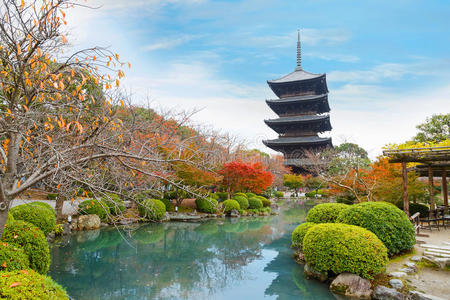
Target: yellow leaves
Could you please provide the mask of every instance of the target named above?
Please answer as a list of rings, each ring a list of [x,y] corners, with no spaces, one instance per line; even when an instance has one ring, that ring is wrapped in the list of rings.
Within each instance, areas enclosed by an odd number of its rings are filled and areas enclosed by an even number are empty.
[[[124,72],[121,70],[120,71],[119,69],[118,74],[119,79],[125,76]]]
[[[52,138],[51,137],[47,135],[46,137],[49,144],[53,143],[52,142]]]
[[[65,36],[65,35],[62,35],[61,37],[63,45],[64,44],[68,43],[67,42],[67,40]]]
[[[131,69],[131,65],[128,61],[128,68]]]
[[[23,104],[24,105],[22,105],[25,111],[28,112],[28,110],[29,110],[27,106]]]
[[[9,287],[11,288],[14,287],[18,286],[22,283],[18,282],[15,282],[11,283]]]
[[[118,79],[115,80],[116,86],[117,87],[119,87],[120,83]]]
[[[94,55],[92,59],[93,59],[94,62],[96,60],[96,56]]]
[[[19,188],[21,186],[21,182],[20,179],[17,183],[16,187]]]
[[[61,186],[61,184],[58,184],[56,188],[57,189],[59,190]]]
[[[124,101],[122,100],[120,100],[121,107],[124,107]]]
[[[23,0],[21,0],[20,10],[22,10],[23,9],[25,5],[25,1]]]
[[[116,52],[115,56],[117,60],[119,60],[119,56]]]
[[[22,53],[21,50],[20,44],[17,42],[16,45],[17,51],[17,55],[20,55]]]

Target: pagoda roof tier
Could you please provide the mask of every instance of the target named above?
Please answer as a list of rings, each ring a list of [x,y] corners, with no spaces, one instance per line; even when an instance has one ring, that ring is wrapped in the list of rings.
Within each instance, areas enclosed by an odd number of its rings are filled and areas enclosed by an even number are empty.
[[[287,148],[291,148],[316,147],[323,147],[332,146],[332,142],[330,137],[323,138],[316,136],[304,136],[302,137],[282,137],[277,139],[269,140],[264,140],[263,142],[267,147],[271,148],[276,151],[281,151]]]
[[[329,115],[300,115],[296,116],[283,117],[276,119],[265,120],[264,122],[271,128],[278,133],[285,133],[294,130],[302,129],[311,130],[314,132],[323,132],[332,130]]]
[[[325,76],[325,74],[316,74],[305,71],[302,69],[297,69],[292,72],[286,75],[274,80],[270,80],[266,81],[270,84],[275,83],[284,83],[302,81],[319,78]]]
[[[281,99],[270,99],[265,101],[268,105],[276,114],[281,115],[288,113],[301,113],[305,111],[312,111],[319,114],[329,112],[330,108],[328,102],[328,94],[321,94],[319,95],[310,95],[293,97],[289,97]]]

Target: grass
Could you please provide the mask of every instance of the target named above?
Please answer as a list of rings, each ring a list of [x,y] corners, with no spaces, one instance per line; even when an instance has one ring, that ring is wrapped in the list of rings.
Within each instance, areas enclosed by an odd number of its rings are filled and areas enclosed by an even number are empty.
[[[415,248],[412,248],[412,249],[405,251],[395,255],[390,258],[389,263],[393,263],[400,262],[416,254],[416,252]]]

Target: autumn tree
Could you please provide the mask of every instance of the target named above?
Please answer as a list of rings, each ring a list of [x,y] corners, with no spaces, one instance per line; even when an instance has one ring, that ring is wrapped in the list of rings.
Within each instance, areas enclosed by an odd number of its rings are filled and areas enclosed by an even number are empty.
[[[305,177],[299,174],[285,174],[283,177],[283,185],[288,188],[295,191],[295,195],[298,196],[298,189],[305,186]]]

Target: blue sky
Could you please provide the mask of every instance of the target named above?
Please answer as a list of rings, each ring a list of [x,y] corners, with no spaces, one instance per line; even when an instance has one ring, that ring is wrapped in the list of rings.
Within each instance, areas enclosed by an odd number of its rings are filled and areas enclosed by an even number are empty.
[[[71,40],[73,47],[94,46],[109,46],[132,64],[123,86],[130,91],[134,103],[147,103],[158,109],[201,110],[192,118],[197,124],[205,124],[223,132],[229,132],[245,139],[249,147],[255,147],[271,152],[260,143],[262,139],[275,138],[276,134],[264,125],[263,119],[275,117],[263,100],[275,97],[265,82],[290,72],[295,68],[296,52],[296,29],[301,28],[303,64],[305,70],[315,73],[327,73],[334,142],[350,141],[358,143],[367,149],[373,157],[379,154],[382,146],[391,142],[402,142],[415,134],[415,126],[433,113],[449,113],[450,107],[450,1],[402,1],[298,0],[284,1],[260,0],[224,1],[200,0],[94,0],[86,3],[101,8],[94,10],[76,8],[70,17]]]

